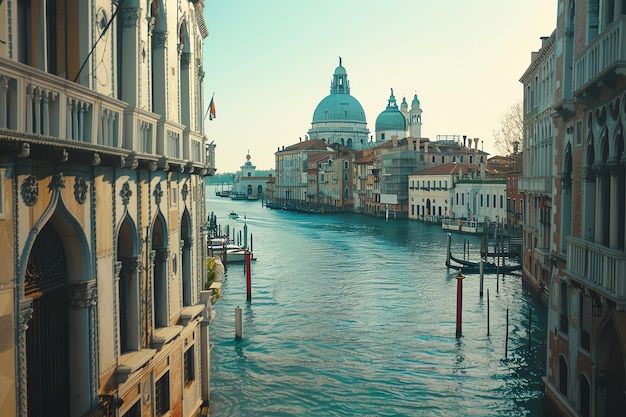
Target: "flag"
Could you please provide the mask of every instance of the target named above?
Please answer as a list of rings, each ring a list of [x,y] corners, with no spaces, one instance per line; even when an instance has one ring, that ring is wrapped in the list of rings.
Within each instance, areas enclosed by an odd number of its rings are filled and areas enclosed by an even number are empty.
[[[216,110],[214,101],[213,96],[212,98],[209,105],[209,120],[213,120],[216,116]]]

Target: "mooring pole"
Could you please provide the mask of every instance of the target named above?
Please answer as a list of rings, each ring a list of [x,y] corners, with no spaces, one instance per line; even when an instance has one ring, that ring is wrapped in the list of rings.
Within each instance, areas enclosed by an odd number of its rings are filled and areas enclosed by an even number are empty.
[[[531,340],[532,322],[532,308],[530,308],[529,311],[529,315],[528,334],[528,349],[530,352],[531,348]]]
[[[244,238],[243,243],[243,247],[246,251],[248,249],[247,228],[247,223],[244,223],[243,232]]]
[[[480,284],[479,295],[481,297],[483,297],[484,277],[484,269],[483,260],[481,257],[479,265],[480,280]]]
[[[250,302],[251,300],[251,252],[246,250],[245,255],[245,259],[246,279],[246,283],[247,301]]]
[[[242,321],[242,310],[238,305],[235,310],[235,337],[240,340],[243,336]]]
[[[462,280],[465,278],[461,271],[461,268],[459,268],[459,272],[455,277],[457,280],[457,300],[456,323],[456,338],[460,338],[462,333]]]
[[[446,265],[448,268],[450,264],[450,260],[451,242],[451,234],[449,231],[447,234],[447,257]]]
[[[508,352],[508,342],[509,324],[509,310],[507,307],[506,314],[506,325],[505,352],[505,358],[507,358]]]
[[[490,334],[490,314],[489,295],[489,289],[487,289],[487,336],[491,335]]]

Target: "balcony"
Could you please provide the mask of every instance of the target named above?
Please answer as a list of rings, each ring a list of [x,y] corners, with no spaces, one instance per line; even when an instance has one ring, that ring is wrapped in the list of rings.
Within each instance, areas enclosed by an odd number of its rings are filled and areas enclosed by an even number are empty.
[[[585,240],[569,236],[567,240],[567,266],[565,272],[574,280],[596,291],[602,296],[614,301],[621,308],[626,308],[626,253],[609,249],[609,248]]]
[[[535,261],[545,268],[548,268],[548,264],[550,257],[550,250],[547,248],[540,248],[536,247],[534,250],[534,257]]]
[[[21,149],[23,158],[35,147],[44,157],[52,148],[92,156],[93,164],[106,163],[133,168],[142,163],[151,168],[167,169],[171,166],[191,172],[214,173],[214,147],[204,148],[206,139],[201,133],[188,131],[185,126],[168,121],[163,122],[160,115],[129,106],[124,102],[107,96],[65,79],[7,59],[0,58],[0,140],[10,148]]]
[[[621,16],[612,23],[589,44],[585,50],[575,61],[574,67],[575,69],[574,96],[580,96],[603,84],[609,87],[612,85],[617,75],[622,75],[626,65],[626,42],[624,41],[626,34],[626,16]]]
[[[551,177],[520,177],[518,184],[518,191],[522,192],[540,194],[552,196],[553,178]]]

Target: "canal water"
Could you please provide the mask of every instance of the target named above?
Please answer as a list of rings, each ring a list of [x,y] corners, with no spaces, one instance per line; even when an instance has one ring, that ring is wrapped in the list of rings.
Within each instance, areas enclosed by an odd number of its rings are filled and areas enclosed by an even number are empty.
[[[456,272],[445,268],[446,233],[436,226],[406,220],[380,219],[355,214],[313,215],[263,208],[260,202],[237,201],[216,197],[212,187],[207,188],[207,211],[215,213],[222,228],[227,225],[237,237],[246,222],[256,260],[252,264],[252,302],[247,304],[245,272],[241,264],[229,264],[222,289],[223,296],[216,305],[217,316],[211,325],[211,416],[546,416],[540,378],[544,373],[545,309],[523,285],[520,277],[485,275],[483,298],[479,296],[479,276],[469,274],[463,281],[462,338],[456,339]],[[469,239],[472,257],[478,256],[480,239],[453,234],[452,249],[457,257],[462,257],[464,239]],[[235,308],[243,309],[243,339],[235,339]],[[234,209],[241,218],[231,220],[227,214]]]

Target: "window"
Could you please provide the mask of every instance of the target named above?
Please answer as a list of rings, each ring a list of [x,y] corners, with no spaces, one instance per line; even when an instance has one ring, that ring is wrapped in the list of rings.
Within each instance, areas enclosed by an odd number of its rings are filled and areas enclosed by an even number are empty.
[[[156,381],[155,388],[155,410],[157,416],[162,416],[170,410],[170,398],[169,375],[169,371],[167,371],[160,379]]]
[[[582,145],[583,139],[583,123],[581,120],[577,120],[579,121],[576,121],[576,130],[575,134],[576,136],[576,140],[575,144],[578,145]]]
[[[349,167],[349,163],[346,159],[344,162],[344,169],[348,169]]]
[[[383,133],[381,133],[381,140],[385,140],[385,134]]]
[[[489,205],[490,200],[488,196],[487,195],[486,202],[486,207],[490,207],[490,203]]]
[[[484,196],[482,193],[480,196],[480,207],[483,207],[484,201]]]
[[[500,195],[500,209],[504,208],[503,207],[504,196],[502,195]]]
[[[346,171],[344,174],[344,181],[345,181],[347,182],[349,178],[348,179],[348,174]]]
[[[184,382],[185,386],[189,385],[193,382],[195,378],[194,355],[194,344],[184,353]]]

